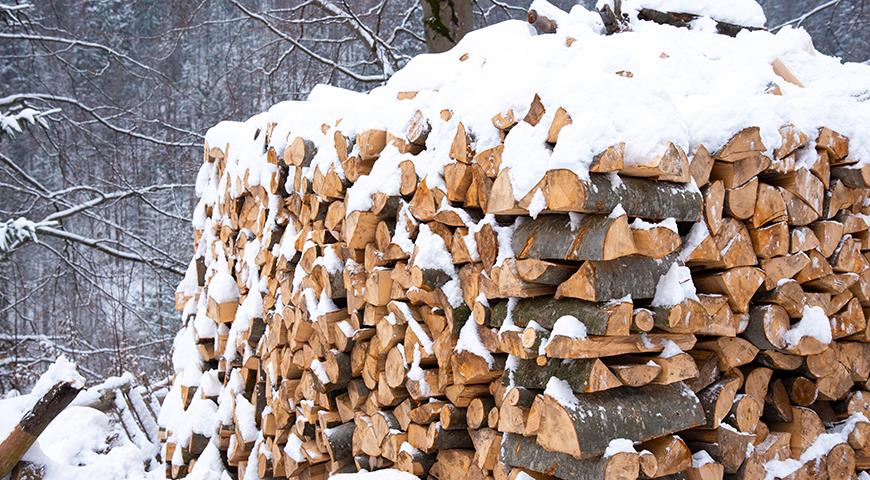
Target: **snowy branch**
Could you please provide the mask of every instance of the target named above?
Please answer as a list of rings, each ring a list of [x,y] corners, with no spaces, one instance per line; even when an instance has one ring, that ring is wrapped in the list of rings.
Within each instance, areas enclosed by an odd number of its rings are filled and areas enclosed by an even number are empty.
[[[14,220],[8,220],[0,224],[0,257],[7,255],[14,249],[16,245],[29,241],[38,242],[36,232],[43,228],[54,228],[58,223],[54,221],[50,221],[33,222],[22,217]]]
[[[292,36],[288,35],[282,31],[262,15],[252,11],[241,4],[236,0],[230,0],[230,2],[249,17],[261,23],[271,32],[290,43],[310,58],[318,62],[344,74],[353,79],[361,82],[374,83],[384,82],[389,77],[385,74],[375,75],[368,75],[356,72],[337,62],[323,56],[317,53]]]
[[[771,29],[772,32],[775,32],[786,26],[792,25],[799,28],[803,23],[805,21],[812,16],[829,8],[838,5],[843,0],[831,0],[819,5],[799,16],[785,22]]]

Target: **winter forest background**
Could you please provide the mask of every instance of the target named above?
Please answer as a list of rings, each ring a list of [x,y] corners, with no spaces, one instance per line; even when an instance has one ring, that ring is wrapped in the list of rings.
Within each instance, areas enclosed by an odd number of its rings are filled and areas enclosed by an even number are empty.
[[[239,0],[37,0],[31,4],[0,2],[0,318],[0,392],[26,388],[60,352],[78,362],[80,372],[91,380],[128,371],[155,381],[169,374],[172,341],[178,326],[173,292],[192,254],[190,219],[194,196],[193,185],[200,162],[203,133],[221,119],[243,120],[280,101],[303,98],[320,82],[364,91],[380,84],[414,55],[427,51],[424,24],[430,0],[294,0],[288,2]],[[761,0],[771,29],[800,24],[810,32],[819,51],[853,62],[870,62],[870,3],[863,0]],[[469,2],[475,27],[525,15],[530,0],[441,0],[441,4]],[[550,0],[567,11],[575,0]]]

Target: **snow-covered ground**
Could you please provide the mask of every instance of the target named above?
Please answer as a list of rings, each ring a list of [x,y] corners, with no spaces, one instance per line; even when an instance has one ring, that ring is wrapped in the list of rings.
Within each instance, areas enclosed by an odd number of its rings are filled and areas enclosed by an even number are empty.
[[[156,459],[158,446],[145,440],[138,445],[129,439],[121,424],[106,414],[94,408],[83,406],[92,402],[99,393],[97,389],[82,391],[68,408],[62,411],[47,427],[34,444],[24,455],[23,460],[45,466],[44,480],[111,480],[134,479],[164,479],[162,466]],[[0,399],[0,439],[5,439],[21,418],[52,386],[61,381],[69,381],[81,386],[85,380],[76,372],[75,365],[61,356],[40,378],[29,394],[15,395]],[[119,383],[127,380],[125,376],[113,380]]]

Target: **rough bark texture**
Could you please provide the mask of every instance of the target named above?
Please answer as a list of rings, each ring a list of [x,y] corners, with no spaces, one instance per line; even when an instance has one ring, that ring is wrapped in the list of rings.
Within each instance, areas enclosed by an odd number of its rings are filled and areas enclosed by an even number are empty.
[[[603,454],[613,438],[628,438],[634,441],[644,441],[705,424],[704,412],[698,399],[683,382],[669,385],[649,385],[638,388],[622,388],[604,392],[579,395],[574,406],[565,406],[546,396],[537,442],[546,449],[570,454],[576,458],[585,458]]]
[[[525,327],[533,320],[546,329],[552,329],[556,321],[561,317],[567,315],[572,315],[582,322],[586,326],[588,335],[624,335],[628,333],[631,317],[631,303],[622,303],[600,304],[569,298],[557,300],[551,297],[537,297],[526,299],[518,299],[511,312],[511,320],[517,327]],[[500,327],[507,317],[509,302],[505,300],[494,305],[490,321],[491,326]]]
[[[474,28],[474,19],[471,0],[422,0],[423,12],[423,22],[427,46],[430,53],[439,53],[451,49],[467,33]]]
[[[49,423],[74,400],[80,390],[68,382],[55,384],[23,417],[0,445],[0,477],[9,474],[25,452],[30,448]]]
[[[503,436],[500,454],[501,460],[509,466],[524,468],[565,479],[587,480],[598,480],[606,478],[636,478],[639,468],[639,464],[635,453],[633,461],[620,462],[626,467],[623,472],[617,472],[607,468],[613,458],[596,457],[579,460],[563,453],[549,451],[536,444],[532,438],[508,433]]]

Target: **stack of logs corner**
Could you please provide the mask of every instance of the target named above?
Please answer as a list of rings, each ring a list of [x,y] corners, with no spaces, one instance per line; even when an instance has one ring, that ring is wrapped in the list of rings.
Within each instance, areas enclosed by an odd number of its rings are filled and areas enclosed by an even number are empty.
[[[766,461],[799,457],[820,435],[854,413],[870,413],[868,330],[864,309],[870,307],[870,232],[864,214],[870,183],[870,168],[854,165],[847,138],[825,127],[809,133],[784,124],[781,144],[770,156],[757,127],[742,129],[717,151],[700,146],[689,155],[675,145],[645,164],[624,163],[621,143],[597,154],[585,179],[568,170],[549,171],[525,198],[516,202],[507,170],[500,167],[502,146],[473,152],[471,135],[459,122],[444,176],[446,189],[429,187],[410,161],[402,162],[400,195],[374,194],[370,211],[345,211],[345,194],[357,179],[369,172],[387,143],[413,155],[423,151],[431,124],[451,119],[446,108],[438,118],[413,117],[404,137],[372,128],[352,137],[333,130],[344,175],[316,170],[311,182],[301,174],[315,153],[312,141],[289,134],[283,152],[270,147],[273,124],[257,134],[276,172],[270,185],[240,185],[241,196],[210,207],[227,212],[232,224],[222,226],[208,255],[221,248],[239,280],[253,268],[269,283],[263,297],[265,312],[238,340],[236,361],[223,360],[228,335],[200,340],[202,358],[226,379],[238,368],[263,438],[256,454],[260,478],[327,478],[331,473],[392,468],[435,479],[608,478],[761,479]],[[791,478],[855,478],[856,471],[870,467],[870,423],[858,423],[845,442],[800,468]],[[423,225],[442,238],[455,266],[464,301],[452,306],[444,289],[451,275],[415,265],[416,254],[393,242],[397,227],[413,238]],[[659,280],[675,262],[689,267],[698,295],[671,306],[651,306]],[[514,125],[552,119],[548,141],[553,145],[571,116],[563,109],[550,116],[536,96],[525,115],[495,111],[491,122],[506,135]],[[255,444],[231,425],[222,425],[216,439],[228,466],[242,477]],[[829,318],[834,340],[828,345],[811,336],[788,343],[785,332],[802,318],[806,307],[820,307]],[[247,292],[240,280],[241,300],[224,305],[209,301],[208,316],[228,325]],[[585,325],[587,336],[550,335],[557,319],[572,314]],[[208,438],[189,441],[183,465],[166,465],[173,478],[184,477]],[[304,291],[331,298],[339,309],[313,317]],[[543,392],[552,376],[566,381],[577,398],[572,403]],[[205,159],[223,173],[227,146],[206,145]],[[296,255],[275,257],[273,247],[293,230]],[[513,225],[511,257],[499,259],[501,227]],[[242,250],[253,237],[263,241],[255,264],[247,264]],[[606,451],[618,437],[634,440],[636,451]],[[488,352],[456,347],[471,331]],[[527,210],[536,195],[543,195],[547,207],[533,219]],[[635,217],[652,224],[673,217],[679,232],[661,224],[632,229]],[[714,461],[693,463],[692,455],[703,449]],[[343,271],[321,260],[327,254],[339,257]],[[281,196],[276,212],[270,212],[269,194]],[[276,229],[264,229],[269,213],[277,217]]]

